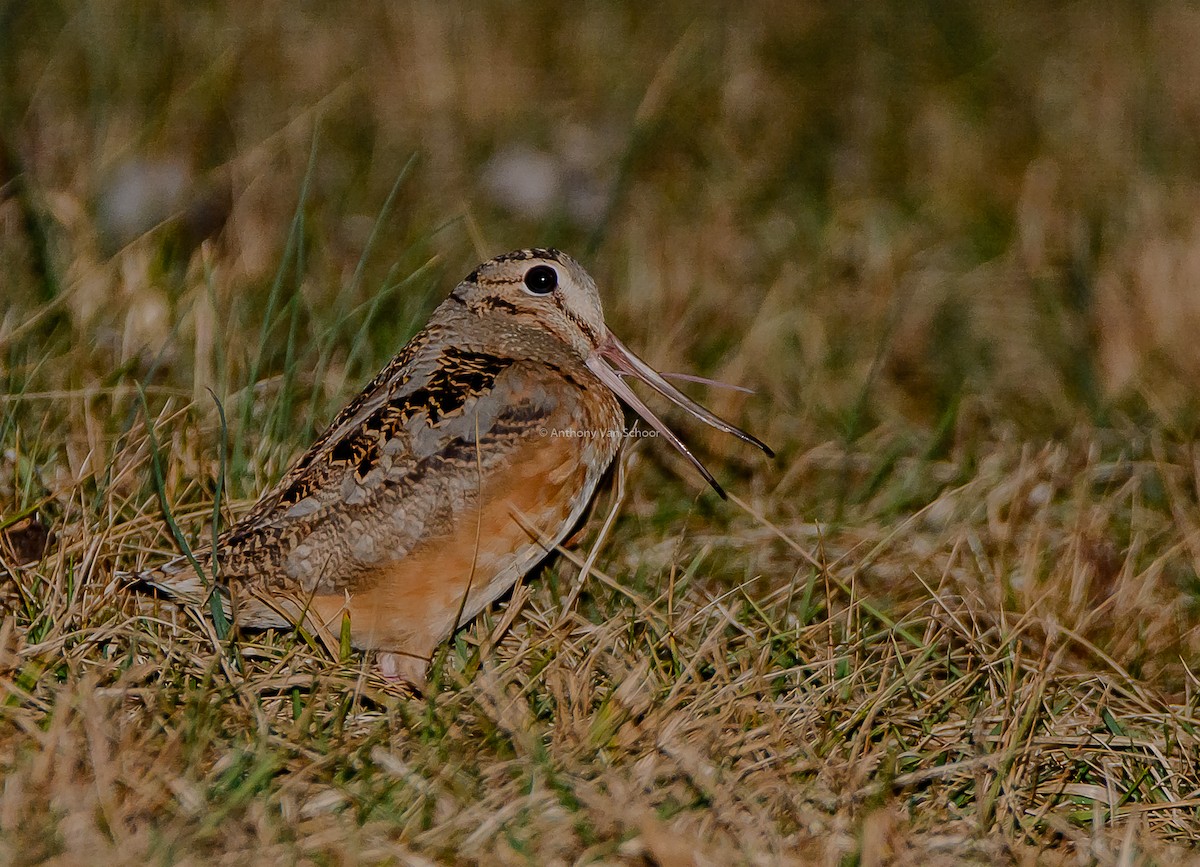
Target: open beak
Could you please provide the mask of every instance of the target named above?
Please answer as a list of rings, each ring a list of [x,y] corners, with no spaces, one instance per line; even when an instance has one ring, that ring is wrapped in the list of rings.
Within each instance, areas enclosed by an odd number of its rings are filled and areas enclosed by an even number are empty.
[[[734,436],[760,449],[770,457],[774,457],[774,452],[756,437],[725,421],[688,397],[668,382],[656,371],[627,348],[609,332],[602,343],[586,360],[587,365],[597,377],[690,461],[719,495],[725,499],[725,492],[710,473],[680,439],[640,400],[624,380],[623,376],[633,376],[710,426]]]

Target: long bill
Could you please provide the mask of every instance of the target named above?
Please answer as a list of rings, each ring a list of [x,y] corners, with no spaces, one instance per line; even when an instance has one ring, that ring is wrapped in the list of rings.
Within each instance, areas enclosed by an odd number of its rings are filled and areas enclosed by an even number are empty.
[[[656,371],[627,348],[610,332],[585,362],[595,375],[684,456],[723,499],[727,495],[712,475],[691,451],[637,396],[622,378],[628,375],[638,379],[700,420],[717,429],[730,434],[760,449],[772,458],[775,453],[759,439],[722,419],[684,394],[668,382]]]

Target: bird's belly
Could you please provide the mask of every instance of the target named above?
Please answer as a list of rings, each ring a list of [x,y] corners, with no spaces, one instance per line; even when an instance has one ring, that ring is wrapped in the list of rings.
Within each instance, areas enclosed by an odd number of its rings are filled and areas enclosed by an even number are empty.
[[[448,531],[393,561],[383,562],[367,581],[357,582],[354,591],[337,596],[318,596],[312,600],[310,611],[337,635],[343,616],[349,615],[352,644],[360,648],[384,650],[428,658],[438,644],[511,587],[564,538],[586,509],[598,482],[620,443],[546,440],[508,468],[484,480],[478,495],[456,511]]]

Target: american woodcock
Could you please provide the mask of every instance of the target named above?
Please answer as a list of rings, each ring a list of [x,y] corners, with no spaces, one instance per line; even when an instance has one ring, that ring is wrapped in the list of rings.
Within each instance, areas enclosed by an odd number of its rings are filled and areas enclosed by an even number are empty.
[[[625,436],[621,398],[672,444],[724,495],[709,472],[633,393],[623,377],[633,376],[707,423],[771,453],[763,443],[689,399],[625,347],[605,326],[597,284],[575,260],[557,250],[531,249],[506,254],[481,265],[454,289],[427,324],[338,416],[312,446],[217,544],[217,582],[226,611],[244,628],[306,626],[338,635],[347,617],[353,646],[377,650],[383,675],[420,685],[436,646],[501,595],[559,544],[579,521]],[[186,603],[202,604],[209,590],[195,566],[182,557],[133,577]],[[202,572],[212,574],[211,550],[197,555]]]

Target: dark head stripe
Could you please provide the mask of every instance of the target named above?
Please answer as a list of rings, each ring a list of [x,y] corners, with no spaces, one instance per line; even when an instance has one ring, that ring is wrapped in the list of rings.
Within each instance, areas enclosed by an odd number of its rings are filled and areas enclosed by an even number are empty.
[[[563,265],[561,252],[553,248],[528,248],[515,251],[495,257],[494,262],[523,261],[533,259],[545,259],[555,261]]]

